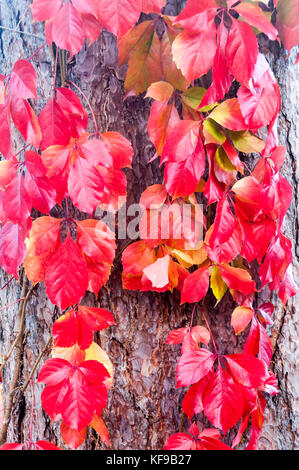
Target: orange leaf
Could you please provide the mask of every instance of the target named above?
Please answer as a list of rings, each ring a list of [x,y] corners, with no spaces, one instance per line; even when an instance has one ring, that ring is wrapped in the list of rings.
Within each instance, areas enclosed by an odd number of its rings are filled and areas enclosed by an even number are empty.
[[[253,317],[254,315],[254,310],[248,307],[244,306],[239,306],[234,309],[234,310],[232,314],[231,323],[235,331],[236,335],[237,335],[243,331],[247,326]]]

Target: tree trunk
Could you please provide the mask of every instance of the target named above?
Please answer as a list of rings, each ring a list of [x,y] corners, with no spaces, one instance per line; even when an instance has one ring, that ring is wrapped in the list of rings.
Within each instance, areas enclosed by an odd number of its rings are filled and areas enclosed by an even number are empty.
[[[109,430],[112,449],[162,449],[168,436],[179,430],[181,419],[181,402],[185,390],[176,389],[176,364],[180,348],[164,344],[170,330],[187,325],[191,317],[190,307],[180,307],[178,293],[142,293],[122,290],[120,256],[117,256],[108,285],[102,288],[98,297],[89,294],[85,297],[89,304],[107,308],[115,314],[116,325],[104,331],[98,338],[101,345],[107,352],[115,367],[114,384],[109,393],[109,402],[103,416]],[[84,48],[68,65],[68,78],[79,84],[90,100],[101,131],[119,131],[131,141],[134,151],[132,170],[127,170],[128,186],[128,204],[139,201],[140,194],[148,185],[162,181],[158,161],[147,164],[155,152],[146,132],[150,103],[141,96],[124,99],[123,82],[126,70],[117,66],[117,49],[115,37],[105,31],[92,46]],[[294,297],[284,310],[278,301],[273,334],[275,349],[274,370],[279,380],[281,394],[269,402],[260,449],[293,449],[298,441],[298,426],[295,419],[299,408],[296,386],[296,335],[295,302]],[[27,379],[37,358],[49,339],[52,325],[59,314],[47,298],[43,284],[35,288],[27,305],[18,384],[13,396],[13,406],[6,442],[28,441],[31,402],[30,386],[23,395],[21,389]],[[294,199],[286,226],[288,236],[295,242],[297,235],[297,208],[296,137],[299,133],[297,121],[299,85],[298,67],[292,67],[293,57],[287,61],[283,54],[274,60],[274,68],[282,89],[283,110],[281,114],[280,139],[288,148],[288,159],[283,170],[294,189]],[[230,325],[230,317],[234,305],[228,293],[219,306],[214,310],[212,296],[208,303],[212,329],[220,351],[224,353],[240,352],[246,335],[235,336]],[[8,73],[17,59],[29,57],[42,43],[42,39],[5,30],[0,30],[0,59],[1,73]],[[18,29],[43,38],[43,24],[32,25],[30,11],[23,16],[28,4],[28,0],[5,0],[0,8],[1,25],[14,30],[21,19]],[[33,440],[47,439],[66,449],[59,432],[59,424],[51,424],[48,416],[43,412],[40,401],[41,385],[34,385],[34,417]],[[50,96],[53,76],[53,59],[44,47],[32,61],[38,72],[40,99],[36,112],[40,111]],[[0,362],[7,353],[18,331],[19,322],[18,303],[0,313]],[[0,291],[1,307],[21,298],[21,287],[17,281],[12,281],[5,289]],[[16,351],[9,360],[3,375],[4,397],[10,389],[16,361]],[[100,449],[105,448],[94,432],[90,431],[82,449]],[[175,2],[171,0],[166,13],[174,14]],[[8,280],[7,276],[1,272],[1,286]],[[118,248],[119,254],[126,241],[120,240]],[[298,274],[298,263],[294,260],[294,275]],[[34,377],[36,379],[40,364]]]

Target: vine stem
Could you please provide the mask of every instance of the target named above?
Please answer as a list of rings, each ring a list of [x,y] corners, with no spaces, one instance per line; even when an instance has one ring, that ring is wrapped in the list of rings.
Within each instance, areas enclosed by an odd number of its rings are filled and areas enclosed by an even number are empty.
[[[182,413],[179,430],[181,433],[183,430],[184,420],[186,416],[185,412],[183,411]],[[191,336],[191,332],[193,321],[194,316],[196,307],[197,306],[199,305],[196,303],[193,308],[192,313],[190,324],[190,334]],[[200,325],[202,321],[201,315],[201,311],[199,311],[199,315],[197,324]]]
[[[21,301],[24,300],[24,297],[21,298],[7,305],[0,308],[0,311],[4,310]],[[0,371],[1,373],[1,369]]]
[[[36,55],[37,55],[40,50],[46,46],[47,42],[46,41],[37,49],[36,50],[28,59],[27,57],[27,61],[29,61]]]
[[[26,144],[23,148],[18,151],[14,156],[16,157],[20,154],[30,146],[32,145],[30,144]]]
[[[203,316],[208,329],[212,340],[214,349],[215,349],[215,353],[218,355],[219,354],[214,338],[208,321],[205,314],[204,310],[202,310],[202,314]]]
[[[25,323],[25,315],[27,303],[32,292],[36,285],[32,285],[27,291],[27,280],[29,279],[23,277],[22,297],[26,296],[25,297],[19,310],[18,315],[20,318],[20,322],[19,331],[15,340],[10,350],[9,355],[6,359],[1,367],[1,371],[7,362],[9,357],[12,353],[13,350],[16,346],[15,365],[11,385],[8,397],[7,406],[5,407],[6,411],[3,419],[3,423],[2,427],[0,431],[0,446],[6,441],[8,428],[10,420],[13,403],[13,399],[18,380],[21,367],[21,363],[22,343],[23,336]]]
[[[4,362],[3,363],[0,367],[0,373],[2,372],[10,357],[14,349],[18,343],[22,335],[24,323],[25,312],[25,308],[28,301],[30,295],[35,286],[33,285],[28,291],[25,297],[23,297],[17,301],[23,301],[23,303],[20,308],[21,312],[20,327],[19,331],[14,341],[11,346],[9,351],[5,358]],[[4,307],[1,309],[9,307],[10,305]],[[13,302],[11,305],[12,305],[17,302]],[[24,290],[24,285],[23,287],[23,292]]]
[[[2,290],[10,284],[13,279],[15,279],[13,275],[4,285],[0,287],[0,290]]]
[[[45,346],[39,355],[34,365],[28,378],[21,391],[23,393],[25,392],[28,386],[32,381],[32,378],[42,358],[46,352],[51,343],[51,342],[53,338],[51,334]]]
[[[91,105],[89,100],[86,95],[81,89],[80,87],[76,85],[73,81],[69,80],[68,79],[68,83],[74,87],[74,88],[81,93],[87,103],[91,113],[93,119],[95,130],[95,134],[98,135],[99,133],[98,127],[94,112]]]
[[[192,328],[194,315],[197,304],[195,304],[193,308],[191,317],[190,326],[190,331]]]
[[[53,86],[52,85],[53,92],[52,92],[54,96],[55,91],[56,79],[57,73],[57,69],[58,53],[58,48],[56,51],[56,54],[54,66],[54,71]]]
[[[33,37],[44,41],[44,37],[39,36],[32,33],[27,32],[19,30],[16,30],[12,28],[7,27],[0,25],[0,29],[6,30],[12,32],[12,33],[21,34]]]

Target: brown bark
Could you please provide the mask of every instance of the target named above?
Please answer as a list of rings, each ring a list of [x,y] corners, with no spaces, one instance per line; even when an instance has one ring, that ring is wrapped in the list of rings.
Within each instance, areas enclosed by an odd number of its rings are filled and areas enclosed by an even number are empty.
[[[116,326],[104,331],[99,338],[100,344],[108,353],[115,367],[115,377],[113,389],[109,393],[109,404],[103,415],[110,433],[112,449],[161,449],[170,434],[178,431],[181,419],[180,404],[185,390],[176,389],[176,364],[180,348],[163,344],[169,331],[187,324],[191,317],[190,307],[180,308],[178,294],[141,293],[123,290],[121,284],[121,263],[119,257],[113,269],[109,282],[101,291],[98,299],[89,293],[85,299],[91,304],[108,308],[115,314]],[[123,81],[126,69],[118,67],[116,41],[111,34],[105,32],[91,47],[83,49],[68,66],[68,77],[79,85],[89,98],[96,115],[101,131],[111,130],[120,132],[132,142],[134,153],[132,169],[127,171],[128,183],[128,203],[138,202],[141,193],[148,185],[162,181],[157,161],[147,164],[155,152],[148,138],[146,125],[149,112],[149,101],[140,96],[124,99]],[[292,349],[296,343],[295,314],[295,304],[293,299],[285,311],[278,307],[273,331],[275,346],[275,371],[279,377],[281,394],[269,403],[264,431],[261,440],[261,448],[294,448],[296,436],[294,417],[298,408],[294,367],[296,351]],[[25,383],[36,360],[48,340],[53,322],[57,317],[57,312],[47,298],[43,284],[34,290],[27,306],[20,374],[17,382],[20,388]],[[288,146],[289,155],[284,170],[296,192],[297,180],[295,154],[296,122],[295,103],[288,93],[293,92],[296,82],[298,94],[298,76],[284,58],[280,57],[275,63],[283,93],[283,112],[281,118],[281,143]],[[210,322],[220,351],[224,353],[240,352],[245,336],[235,337],[229,323],[233,305],[230,297],[227,293],[217,310],[213,308],[214,301],[212,295],[208,300]],[[31,36],[14,34],[10,31],[0,30],[0,61],[2,73],[7,73],[18,58],[28,56],[43,42]],[[11,420],[8,430],[7,442],[28,440],[31,399],[31,393],[28,387],[23,397],[19,388],[15,391]],[[48,439],[65,448],[60,436],[58,424],[51,424],[48,416],[43,412],[40,401],[41,386],[34,386],[35,401],[33,439]],[[51,56],[43,49],[34,61],[39,77],[40,102],[38,112],[49,97],[53,73]],[[18,327],[15,316],[18,309],[17,305],[0,312],[0,354],[6,354],[17,333]],[[1,24],[14,29],[28,4],[26,0],[6,0],[0,11]],[[1,307],[19,298],[21,290],[16,280],[0,293]],[[25,16],[18,28],[43,37],[43,28],[41,24],[31,25],[30,14]],[[4,372],[4,393],[9,390],[14,371],[15,355],[10,358]],[[287,225],[288,235],[293,239],[297,235],[295,197]],[[104,448],[91,430],[83,449]],[[168,13],[173,11],[175,2],[170,0]],[[1,286],[7,280],[7,276],[1,272]],[[118,250],[125,244],[121,240]]]

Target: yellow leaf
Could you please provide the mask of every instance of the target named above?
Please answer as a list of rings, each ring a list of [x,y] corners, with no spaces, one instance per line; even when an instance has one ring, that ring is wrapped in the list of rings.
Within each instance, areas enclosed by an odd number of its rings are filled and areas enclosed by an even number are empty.
[[[217,300],[217,304],[218,304],[225,294],[228,288],[222,278],[218,267],[217,266],[213,266],[210,279],[210,286],[213,292],[213,293]]]
[[[203,132],[205,140],[205,144],[214,143],[221,145],[225,142],[226,138],[222,131],[221,130],[219,125],[214,121],[210,119],[206,119],[203,124]]]
[[[192,250],[184,251],[175,249],[171,250],[171,254],[177,259],[180,264],[187,268],[188,268],[194,265],[201,265],[207,258],[207,254],[204,247],[203,242],[200,242],[201,246],[200,248],[196,250]]]
[[[265,146],[265,142],[261,139],[251,133],[252,132],[240,131],[239,132],[227,131],[230,138],[237,150],[243,153],[259,153],[263,150]]]
[[[85,360],[95,360],[103,364],[104,366],[107,370],[110,375],[110,377],[104,382],[106,386],[108,389],[112,387],[113,382],[114,370],[113,365],[109,358],[107,354],[97,343],[93,342],[92,343],[89,348],[85,351]]]

